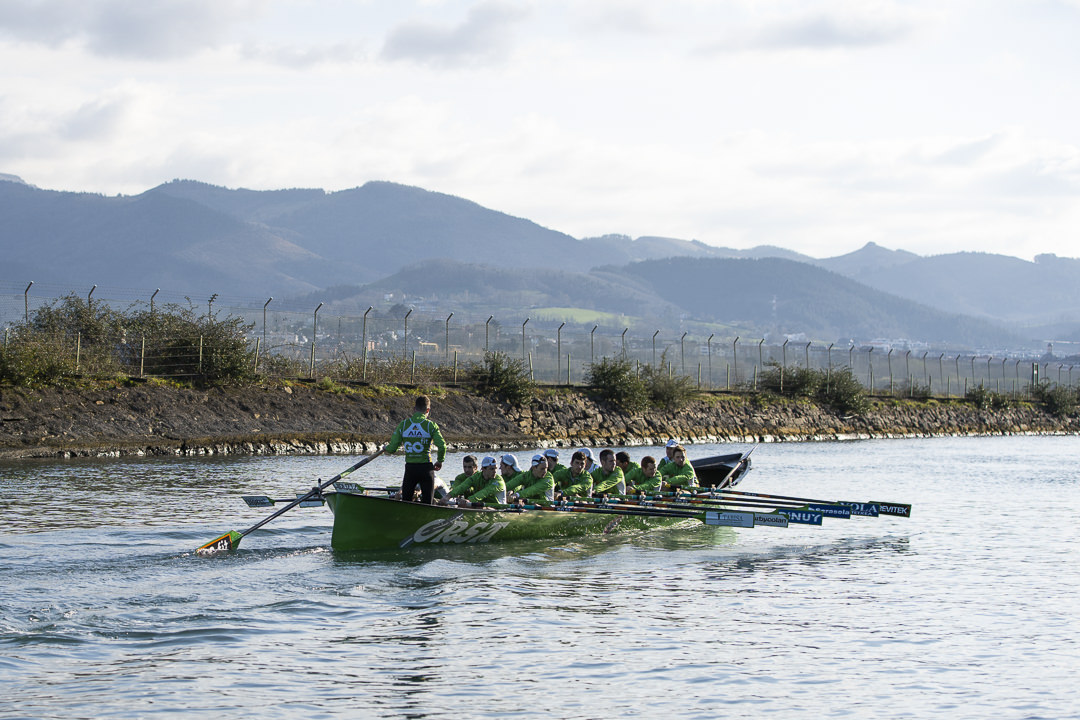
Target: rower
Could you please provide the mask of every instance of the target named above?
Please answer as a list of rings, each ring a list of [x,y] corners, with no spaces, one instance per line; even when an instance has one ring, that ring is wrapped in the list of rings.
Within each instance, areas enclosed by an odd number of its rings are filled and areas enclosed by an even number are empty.
[[[625,480],[622,470],[616,466],[614,450],[606,449],[600,452],[600,467],[592,472],[593,482],[593,494],[598,496],[608,492],[615,492],[619,494],[625,494]]]
[[[565,468],[557,473],[552,474],[557,484],[558,499],[567,498],[591,498],[593,483],[592,475],[585,471],[586,458],[585,453],[579,450],[572,454],[569,468]]]
[[[656,460],[651,456],[644,456],[639,467],[633,469],[625,475],[625,479],[628,493],[641,493],[652,494],[661,491],[662,477],[657,470]]]
[[[625,451],[620,451],[615,454],[616,466],[622,470],[625,478],[631,471],[640,469],[640,465],[637,463],[631,460],[629,453]]]
[[[658,464],[658,468],[662,469],[666,464],[672,460],[674,449],[681,444],[676,439],[669,439],[666,444],[665,449],[665,457],[660,458]]]
[[[537,454],[532,457],[530,471],[526,473],[527,479],[524,486],[518,490],[518,499],[523,501],[538,500],[554,501],[555,480],[548,468],[547,460],[543,454]]]
[[[583,448],[578,451],[583,453],[586,459],[585,470],[591,474],[593,472],[600,467],[594,460],[592,452],[589,448]]]
[[[521,471],[516,456],[508,453],[501,456],[499,470],[502,477],[506,485],[506,491],[511,492],[516,490],[524,485],[528,480],[528,473]]]
[[[557,449],[553,448],[549,448],[544,450],[543,454],[547,462],[549,472],[551,472],[553,476],[560,471],[566,469],[566,467],[559,463],[559,453]]]
[[[660,468],[660,472],[665,483],[673,487],[689,488],[698,486],[695,472],[691,463],[686,459],[685,450],[682,445],[675,445],[671,460]]]
[[[492,456],[486,456],[481,460],[480,481],[480,488],[464,499],[471,503],[476,503],[488,500],[502,504],[506,503],[506,487],[504,479],[497,471],[497,460]]]
[[[477,467],[476,457],[468,454],[463,460],[463,472],[457,476],[448,493],[449,497],[466,497],[474,493],[486,483]],[[492,456],[492,467],[496,462]]]

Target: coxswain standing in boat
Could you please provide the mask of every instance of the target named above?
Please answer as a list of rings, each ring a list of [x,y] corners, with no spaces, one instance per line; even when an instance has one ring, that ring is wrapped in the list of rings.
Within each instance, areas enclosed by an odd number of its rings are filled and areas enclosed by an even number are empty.
[[[676,445],[673,450],[672,459],[660,468],[660,473],[665,483],[675,488],[684,488],[697,487],[696,474],[692,465],[686,457],[685,450],[682,445]]]
[[[446,443],[437,424],[428,418],[431,405],[429,396],[421,395],[416,398],[413,414],[398,425],[384,451],[388,454],[394,454],[400,447],[405,451],[406,460],[401,489],[401,499],[408,502],[413,496],[418,485],[421,493],[421,504],[432,504],[435,484],[435,473],[441,470],[446,450]],[[437,460],[432,464],[430,452],[432,443],[437,449]]]
[[[620,494],[625,494],[625,480],[622,470],[616,466],[615,453],[608,448],[600,452],[600,467],[592,472],[593,484],[593,492],[596,497],[609,492],[614,492]]]
[[[569,498],[589,498],[592,494],[593,480],[591,474],[585,470],[586,458],[585,453],[579,450],[572,453],[570,466],[553,474],[557,487],[558,499]]]

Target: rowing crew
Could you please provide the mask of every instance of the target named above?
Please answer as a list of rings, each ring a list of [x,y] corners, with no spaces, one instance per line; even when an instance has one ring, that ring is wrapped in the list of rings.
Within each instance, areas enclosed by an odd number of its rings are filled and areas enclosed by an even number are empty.
[[[590,471],[591,451],[587,449],[576,450],[572,455],[569,468],[560,464],[558,450],[549,449],[532,457],[530,468],[520,469],[516,456],[504,453],[498,461],[494,456],[486,456],[480,461],[478,470],[476,457],[468,454],[463,460],[463,472],[456,477],[452,485],[441,495],[440,504],[517,503],[597,497],[613,494],[655,493],[667,488],[696,487],[697,482],[693,467],[686,457],[685,448],[675,441],[669,441],[665,455],[659,464],[651,455],[643,457],[640,464],[633,462],[625,451],[602,450],[599,455],[600,462]]]

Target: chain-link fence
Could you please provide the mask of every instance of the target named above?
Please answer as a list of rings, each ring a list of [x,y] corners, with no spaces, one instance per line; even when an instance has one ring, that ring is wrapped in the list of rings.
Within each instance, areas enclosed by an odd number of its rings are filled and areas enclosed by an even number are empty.
[[[6,346],[19,341],[18,328],[30,322],[37,311],[75,297],[89,309],[107,307],[127,315],[182,308],[191,316],[206,319],[233,318],[244,326],[250,370],[263,375],[312,378],[337,377],[370,382],[454,383],[472,366],[482,364],[486,352],[500,352],[521,361],[535,382],[550,385],[581,385],[591,364],[616,357],[689,379],[705,390],[757,390],[766,373],[802,368],[830,372],[847,368],[873,394],[959,397],[975,386],[1002,393],[1026,393],[1037,383],[1071,386],[1080,381],[1079,359],[991,354],[881,341],[824,343],[790,338],[779,340],[743,337],[728,328],[678,321],[679,327],[648,328],[627,318],[574,311],[561,313],[539,310],[492,313],[406,305],[391,298],[358,314],[336,311],[334,305],[218,296],[196,298],[158,291],[92,287],[76,294],[68,287],[0,282],[0,320]],[[203,337],[149,337],[121,324],[108,339],[56,337],[57,347],[81,375],[120,371],[133,375],[183,377],[200,374],[213,359],[205,355]]]

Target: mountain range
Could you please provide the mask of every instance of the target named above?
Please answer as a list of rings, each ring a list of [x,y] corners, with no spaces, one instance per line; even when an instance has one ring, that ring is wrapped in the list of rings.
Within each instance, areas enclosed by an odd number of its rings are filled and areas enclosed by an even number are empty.
[[[799,333],[815,338],[906,338],[923,342],[1005,346],[1080,336],[1080,260],[1042,254],[1034,262],[988,253],[955,253],[926,257],[869,243],[855,252],[821,260],[770,245],[740,250],[673,238],[614,235],[579,239],[453,196],[383,181],[335,193],[311,188],[262,191],[229,189],[189,180],[175,180],[130,197],[38,189],[15,176],[0,174],[0,280],[18,283],[31,279],[73,286],[159,287],[192,295],[219,293],[229,296],[319,298],[344,311],[383,301],[390,294],[448,308],[577,308],[641,318],[717,323],[748,332]]]

